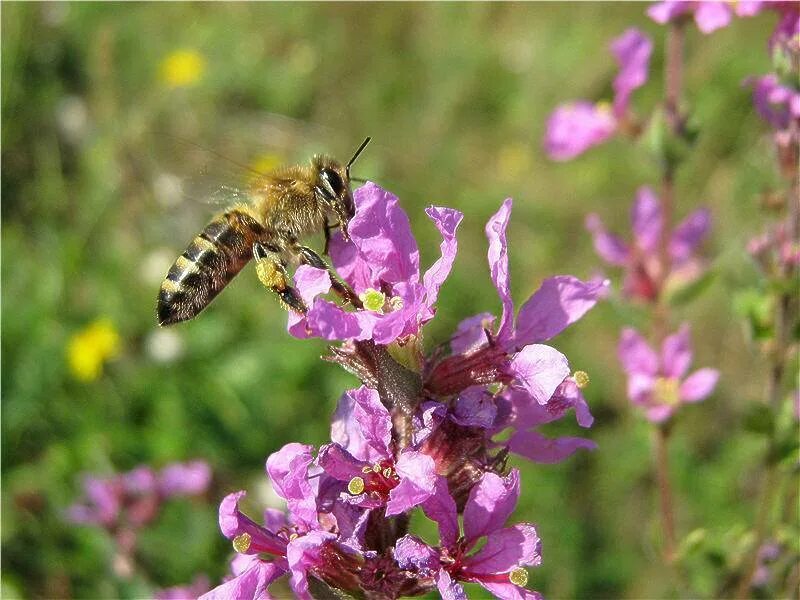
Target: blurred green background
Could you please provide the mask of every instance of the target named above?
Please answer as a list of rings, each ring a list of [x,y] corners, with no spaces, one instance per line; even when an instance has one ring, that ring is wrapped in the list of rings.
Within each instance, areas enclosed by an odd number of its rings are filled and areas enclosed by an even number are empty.
[[[658,183],[659,170],[642,149],[620,138],[569,163],[552,163],[540,150],[546,117],[556,104],[573,98],[610,99],[615,67],[607,43],[631,25],[644,29],[656,42],[649,84],[634,95],[635,108],[645,115],[662,96],[663,29],[646,19],[643,4],[34,4],[2,4],[2,597],[103,597],[142,595],[147,588],[188,583],[198,571],[220,580],[231,548],[217,531],[216,502],[228,491],[247,488],[253,517],[264,504],[264,458],[289,440],[319,445],[327,440],[328,418],[341,392],[357,382],[320,358],[326,344],[292,339],[285,332],[285,315],[248,268],[198,320],[162,331],[155,326],[154,307],[158,286],[169,265],[224,201],[223,185],[243,185],[247,166],[299,162],[320,150],[345,159],[367,134],[374,139],[355,171],[396,193],[404,201],[427,265],[438,253],[438,235],[421,211],[430,203],[455,207],[465,213],[454,271],[441,293],[439,316],[426,328],[429,347],[445,341],[461,318],[500,306],[488,275],[483,225],[506,196],[516,199],[509,234],[513,291],[520,303],[549,275],[567,273],[589,278],[600,266],[582,222],[587,211],[597,211],[611,227],[624,232],[636,187]],[[712,398],[680,415],[671,449],[680,533],[704,526],[719,535],[751,523],[762,441],[749,434],[730,435],[746,406],[762,395],[766,370],[731,308],[731,294],[756,276],[742,246],[759,227],[758,194],[774,182],[770,146],[741,80],[770,69],[765,44],[775,17],[762,14],[705,37],[689,27],[685,94],[702,133],[676,184],[679,216],[701,202],[712,208],[716,224],[707,251],[716,274],[708,291],[674,313],[694,323],[695,366],[719,366],[722,380]],[[516,515],[538,524],[545,564],[531,571],[530,586],[550,597],[656,597],[674,593],[669,573],[659,563],[660,531],[650,456],[650,427],[628,407],[615,349],[620,326],[646,323],[645,315],[611,300],[553,342],[593,380],[586,393],[597,423],[584,433],[569,418],[550,431],[592,437],[600,449],[548,467],[511,461],[523,471],[523,496]],[[110,573],[108,539],[101,531],[64,524],[62,510],[81,495],[79,476],[203,457],[214,467],[215,484],[205,501],[174,501],[142,540],[143,580],[129,588]],[[118,349],[96,374],[69,367],[69,342],[100,318],[119,334]],[[714,589],[701,579],[697,594]]]

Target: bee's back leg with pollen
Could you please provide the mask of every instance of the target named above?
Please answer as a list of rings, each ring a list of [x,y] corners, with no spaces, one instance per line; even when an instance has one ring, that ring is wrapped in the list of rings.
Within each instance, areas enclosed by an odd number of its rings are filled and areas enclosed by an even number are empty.
[[[307,308],[299,293],[288,282],[288,277],[285,266],[282,261],[280,249],[269,244],[257,242],[253,246],[253,253],[256,263],[256,272],[259,279],[264,286],[277,295],[282,304],[288,308],[302,314],[307,313]]]
[[[297,244],[295,248],[302,262],[316,268],[326,270],[329,274],[331,279],[332,287],[336,293],[346,301],[359,308],[362,308],[362,302],[349,285],[340,280],[338,276],[324,260],[312,249],[302,245]]]

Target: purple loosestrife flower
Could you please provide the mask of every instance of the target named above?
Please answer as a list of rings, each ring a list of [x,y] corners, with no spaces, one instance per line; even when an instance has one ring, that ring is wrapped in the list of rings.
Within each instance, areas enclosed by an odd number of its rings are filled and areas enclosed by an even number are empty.
[[[368,183],[354,192],[356,211],[348,226],[351,242],[345,242],[338,233],[331,240],[330,254],[336,271],[354,290],[362,300],[364,308],[348,311],[318,296],[329,291],[330,283],[327,273],[310,267],[299,267],[295,277],[297,289],[310,308],[305,317],[292,313],[289,320],[289,332],[296,337],[316,336],[331,340],[370,340],[384,345],[419,332],[421,327],[434,316],[439,289],[449,274],[457,251],[456,231],[463,217],[462,213],[450,208],[430,207],[425,211],[442,234],[441,256],[421,277],[419,265],[419,250],[410,228],[409,220],[395,196],[372,183]]]
[[[347,482],[348,493],[344,494],[345,501],[364,508],[377,508],[385,505],[385,515],[390,516],[403,513],[425,501],[433,494],[437,476],[433,459],[425,454],[409,448],[403,450],[395,461],[392,448],[392,419],[390,413],[379,400],[378,391],[363,387],[345,394],[340,401],[333,425],[334,442],[320,448],[318,463],[326,473],[336,480]]]
[[[706,398],[715,388],[719,375],[717,370],[709,368],[699,369],[687,377],[686,374],[692,361],[692,352],[689,327],[685,323],[677,332],[663,340],[660,357],[635,330],[628,328],[623,330],[618,349],[619,358],[628,377],[628,395],[632,403],[643,408],[649,421],[660,423],[669,419],[681,404],[698,402]]]
[[[552,160],[565,161],[576,157],[592,147],[608,140],[619,130],[631,129],[630,101],[631,93],[646,83],[648,75],[649,63],[653,45],[650,39],[637,29],[631,28],[613,40],[610,47],[620,68],[619,72],[613,81],[614,95],[612,106],[608,107],[607,103],[595,103],[584,100],[573,101],[557,107],[548,119],[544,141],[545,152]]]
[[[623,291],[627,297],[654,302],[665,289],[685,284],[697,278],[703,271],[702,263],[694,255],[697,248],[706,236],[710,228],[710,212],[704,208],[694,211],[674,228],[671,233],[664,232],[664,220],[661,202],[650,188],[645,186],[639,189],[631,211],[633,238],[632,243],[627,243],[617,236],[608,232],[599,217],[593,213],[587,216],[586,227],[593,236],[595,249],[599,256],[611,265],[623,267],[625,271]],[[663,235],[669,235],[666,248],[669,262],[665,273],[661,258],[661,246]]]
[[[426,515],[438,523],[440,539],[439,547],[429,546],[414,536],[408,535],[398,540],[395,549],[395,556],[400,567],[434,580],[442,597],[446,600],[466,599],[466,593],[459,582],[472,582],[480,584],[496,598],[507,599],[538,599],[540,595],[525,588],[528,578],[525,567],[541,565],[541,542],[534,526],[528,523],[504,527],[519,498],[519,472],[513,469],[505,478],[489,472],[473,487],[463,511],[462,533],[460,533],[456,504],[444,489],[422,506]],[[476,550],[480,542],[485,539],[484,544]]]
[[[533,401],[544,405],[569,374],[568,362],[565,356],[550,346],[539,343],[548,340],[582,317],[606,293],[608,281],[583,282],[573,276],[559,276],[546,279],[539,288],[520,308],[515,319],[513,302],[510,292],[506,231],[512,208],[512,200],[508,198],[486,225],[486,234],[489,241],[488,257],[492,279],[502,304],[502,313],[499,323],[494,327],[495,317],[485,312],[462,321],[451,341],[453,355],[438,362],[427,375],[425,385],[432,393],[443,395],[458,393],[474,385],[502,382],[527,391]]]

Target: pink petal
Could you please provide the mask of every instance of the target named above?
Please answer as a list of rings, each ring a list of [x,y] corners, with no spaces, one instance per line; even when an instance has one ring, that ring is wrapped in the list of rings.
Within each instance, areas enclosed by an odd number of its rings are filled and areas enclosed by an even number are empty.
[[[683,377],[687,371],[692,360],[692,351],[689,325],[684,323],[680,328],[678,332],[667,337],[664,341],[662,347],[662,372],[665,376],[678,379]]]
[[[462,586],[457,582],[452,580],[449,573],[445,569],[440,569],[436,579],[438,589],[441,596],[442,600],[469,600]]]
[[[200,597],[200,600],[250,600],[259,599],[268,600],[272,598],[267,589],[270,583],[285,573],[287,569],[280,567],[277,563],[255,559],[244,572]]]
[[[654,423],[661,423],[669,419],[675,410],[675,406],[671,405],[657,405],[646,408],[646,416],[648,420]]]
[[[568,362],[565,356],[553,348],[542,344],[533,344],[526,346],[515,355],[510,364],[509,372],[515,379],[514,383],[527,391],[535,401],[542,405],[546,404],[560,384],[570,373]]]
[[[456,331],[450,341],[451,350],[453,354],[461,354],[475,349],[487,343],[488,339],[486,333],[486,329],[491,332],[495,317],[488,313],[480,313],[461,321],[457,327]]]
[[[386,507],[386,515],[390,516],[405,512],[427,500],[434,492],[436,483],[439,477],[436,473],[434,460],[426,454],[410,450],[406,450],[402,453],[395,466],[397,472],[401,479],[399,485],[390,491],[389,498]]]
[[[405,570],[424,571],[429,570],[438,571],[439,564],[439,552],[425,543],[419,538],[413,535],[406,535],[398,539],[395,544],[394,557],[400,568]]]
[[[513,469],[505,478],[490,472],[485,473],[480,481],[471,490],[463,512],[464,534],[466,540],[470,543],[502,527],[515,508],[519,495],[520,486],[518,469]]]
[[[648,254],[657,251],[660,247],[663,224],[662,204],[651,188],[643,186],[637,191],[637,196],[632,207],[631,218],[633,231],[639,248]]]
[[[587,101],[578,101],[560,106],[549,116],[543,145],[548,157],[553,160],[562,161],[569,160],[578,156],[593,146],[600,144],[612,137],[618,125],[611,111]]]
[[[506,232],[512,209],[512,201],[509,197],[503,203],[498,211],[489,220],[485,228],[485,232],[489,241],[488,258],[492,280],[499,294],[502,304],[502,313],[497,333],[498,340],[503,340],[510,335],[512,326],[514,308],[510,290]]]
[[[334,534],[320,531],[311,531],[306,535],[300,536],[289,542],[286,556],[290,569],[290,585],[296,598],[303,600],[313,600],[313,596],[309,593],[307,572],[321,562],[321,551],[324,544],[337,538]]]
[[[331,427],[331,440],[346,449],[352,456],[361,461],[374,463],[390,455],[389,446],[391,442],[391,417],[379,399],[378,392],[362,385],[359,389],[347,391],[340,399]]]
[[[266,470],[276,493],[286,499],[289,512],[295,524],[310,529],[318,528],[318,521],[316,505],[316,499],[308,479],[308,467],[313,461],[313,446],[296,443],[289,443],[268,457],[266,464]]]
[[[487,537],[485,545],[477,552],[466,560],[470,572],[485,574],[507,573],[520,566],[538,566],[542,563],[541,550],[541,541],[533,525],[526,523],[516,525],[491,532]]]
[[[652,401],[653,390],[655,383],[655,377],[653,376],[641,373],[633,373],[628,376],[627,389],[628,396],[632,403],[637,405],[644,406],[649,405]]]
[[[686,12],[690,9],[692,2],[685,0],[665,0],[667,1],[658,2],[650,6],[646,11],[649,17],[658,23],[665,24],[673,20]]]
[[[422,508],[426,516],[437,523],[439,531],[440,545],[444,547],[450,547],[454,545],[458,537],[459,533],[458,516],[455,502],[449,492],[446,480],[440,477],[436,482],[434,488],[434,493],[422,503]]]
[[[695,10],[695,20],[701,32],[707,34],[712,32],[720,28],[726,27],[731,21],[732,15],[731,8],[728,2],[718,1],[704,0],[697,3]]]
[[[525,345],[550,339],[578,320],[602,298],[610,285],[608,280],[597,280],[585,282],[571,276],[557,276],[546,279],[535,293],[520,308],[516,321],[516,330],[513,341],[514,346],[518,348]]]
[[[679,392],[680,398],[685,402],[697,402],[702,400],[708,396],[715,388],[719,377],[719,370],[708,368],[704,368],[696,371],[687,377],[685,381],[681,384]]]
[[[295,286],[306,305],[310,307],[317,296],[326,294],[330,290],[331,284],[330,277],[327,271],[306,265],[300,265],[296,270],[294,277]],[[289,311],[288,316],[287,329],[292,336],[303,339],[309,336],[305,317],[293,311]]]
[[[441,286],[450,273],[457,251],[456,231],[463,218],[463,213],[453,209],[433,206],[426,209],[426,213],[443,236],[443,240],[440,245],[441,257],[423,274],[423,285],[426,291],[426,304],[430,308],[435,304]]]
[[[617,38],[612,41],[611,48],[620,67],[620,72],[614,80],[613,85],[615,91],[614,104],[614,113],[620,119],[627,113],[631,94],[634,90],[642,86],[647,81],[649,62],[653,47],[652,41],[643,33],[635,28],[630,28]]]
[[[658,356],[641,336],[633,328],[625,328],[622,332],[618,348],[618,356],[624,370],[629,374],[639,373],[654,376],[659,372],[659,363]]]
[[[520,587],[515,585],[510,582],[506,583],[483,581],[478,581],[478,583],[495,597],[501,600],[543,600],[543,597],[537,592]]]
[[[587,216],[585,225],[588,231],[592,234],[595,251],[604,260],[610,264],[617,266],[623,266],[627,265],[631,258],[630,249],[626,243],[617,236],[609,233],[603,224],[598,215],[592,213]]]
[[[592,441],[587,439],[574,437],[547,438],[535,431],[516,431],[508,441],[508,446],[511,451],[537,463],[550,464],[561,462],[580,449],[593,450],[598,446]]]
[[[693,212],[676,227],[671,236],[669,243],[669,253],[674,263],[680,263],[684,262],[690,258],[698,246],[708,234],[711,224],[711,215],[708,209],[702,208]]]

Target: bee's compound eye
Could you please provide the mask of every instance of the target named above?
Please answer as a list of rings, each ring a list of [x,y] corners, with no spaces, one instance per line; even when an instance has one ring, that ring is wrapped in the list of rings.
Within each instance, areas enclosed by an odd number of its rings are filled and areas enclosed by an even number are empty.
[[[331,197],[329,199],[340,197],[344,191],[345,187],[344,183],[337,172],[329,168],[325,168],[320,171],[320,177],[324,191],[329,193]]]

